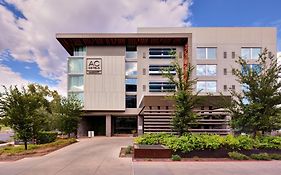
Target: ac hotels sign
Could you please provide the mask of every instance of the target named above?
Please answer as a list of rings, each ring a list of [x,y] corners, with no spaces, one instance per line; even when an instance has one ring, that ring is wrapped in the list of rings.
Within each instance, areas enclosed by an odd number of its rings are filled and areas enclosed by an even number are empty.
[[[86,73],[89,74],[101,74],[102,72],[102,59],[100,58],[87,58],[86,61]]]

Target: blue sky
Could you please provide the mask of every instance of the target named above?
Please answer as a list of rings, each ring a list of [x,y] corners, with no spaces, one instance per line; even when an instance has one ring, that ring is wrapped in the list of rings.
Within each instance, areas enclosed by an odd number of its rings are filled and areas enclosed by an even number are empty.
[[[195,0],[193,4],[190,9],[192,13],[191,19],[192,26],[197,27],[208,26],[212,27],[223,26],[242,26],[249,27],[247,26],[260,27],[277,27],[278,35],[278,50],[281,51],[281,4],[281,0]]]
[[[277,27],[278,35],[278,51],[281,51],[281,0],[184,0],[142,0],[138,1],[124,0],[107,0],[101,1],[83,0],[83,3],[79,1],[74,1],[70,4],[68,0],[50,0],[46,1],[28,0],[17,1],[7,0],[0,0],[0,27],[1,31],[0,46],[0,72],[1,76],[0,81],[0,85],[23,84],[30,82],[35,82],[45,84],[57,89],[64,94],[66,90],[66,59],[68,55],[55,38],[55,33],[62,32],[135,32],[137,27],[142,27],[167,26],[171,27],[176,26],[210,27],[223,26],[264,26]],[[113,7],[109,11],[108,7]]]

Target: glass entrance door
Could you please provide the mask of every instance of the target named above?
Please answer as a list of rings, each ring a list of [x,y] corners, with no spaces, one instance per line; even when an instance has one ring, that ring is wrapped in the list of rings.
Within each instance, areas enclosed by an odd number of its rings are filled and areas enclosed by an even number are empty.
[[[137,132],[137,117],[135,116],[133,117],[113,117],[113,128],[114,134],[133,134]]]

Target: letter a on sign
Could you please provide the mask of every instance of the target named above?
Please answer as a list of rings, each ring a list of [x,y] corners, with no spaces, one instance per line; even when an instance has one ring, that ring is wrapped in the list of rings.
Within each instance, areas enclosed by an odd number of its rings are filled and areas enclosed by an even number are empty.
[[[101,74],[102,72],[102,59],[100,58],[87,58],[86,61],[86,73],[89,74]]]
[[[94,65],[93,61],[90,61],[88,65],[88,67],[93,66],[94,66]]]

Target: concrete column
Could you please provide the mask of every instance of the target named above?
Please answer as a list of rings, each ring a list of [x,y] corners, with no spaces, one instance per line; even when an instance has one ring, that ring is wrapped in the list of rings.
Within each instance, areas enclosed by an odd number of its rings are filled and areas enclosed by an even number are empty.
[[[107,137],[111,137],[112,135],[111,130],[112,132],[111,123],[111,115],[106,115],[106,135]]]
[[[138,132],[139,137],[141,135],[143,135],[143,129],[144,131],[143,124],[143,116],[137,116],[138,126],[137,130]]]

